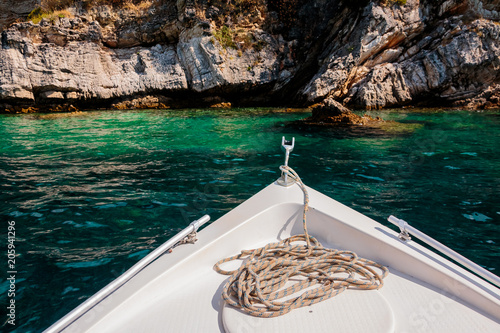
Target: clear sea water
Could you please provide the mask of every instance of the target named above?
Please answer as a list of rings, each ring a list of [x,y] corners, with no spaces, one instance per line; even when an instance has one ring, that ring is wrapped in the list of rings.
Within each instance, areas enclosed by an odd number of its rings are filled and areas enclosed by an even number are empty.
[[[309,129],[288,126],[290,122],[308,116],[306,112],[285,112],[279,109],[235,109],[219,110],[94,111],[81,114],[0,115],[0,213],[2,224],[3,271],[7,276],[7,221],[16,221],[16,332],[40,332],[96,292],[193,220],[205,214],[211,214],[212,222],[276,179],[284,156],[280,149],[281,136],[296,137],[296,146],[289,163],[299,173],[306,184],[386,225],[386,218],[392,214],[404,219],[425,232],[497,274],[500,270],[500,111],[389,110],[370,113],[395,122],[376,129]],[[9,282],[4,278],[0,284],[0,299],[3,310],[8,302]],[[2,331],[13,329],[2,315]]]

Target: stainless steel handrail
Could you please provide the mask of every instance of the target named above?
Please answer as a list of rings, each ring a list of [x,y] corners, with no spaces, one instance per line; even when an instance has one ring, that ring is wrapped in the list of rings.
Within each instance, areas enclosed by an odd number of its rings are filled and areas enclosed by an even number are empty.
[[[194,221],[187,227],[178,233],[156,249],[141,260],[116,279],[114,280],[79,306],[44,331],[46,333],[52,333],[61,331],[92,308],[114,292],[135,276],[143,269],[152,262],[185,238],[190,234],[197,231],[197,229],[210,220],[210,216],[205,215],[199,219]]]
[[[396,217],[391,215],[388,219],[388,221],[399,227],[401,231],[401,238],[404,242],[409,239],[407,235],[410,234],[416,237],[430,246],[454,260],[478,275],[490,283],[500,287],[500,277],[499,277],[463,256],[443,244],[439,242],[417,229],[411,226],[405,221]]]

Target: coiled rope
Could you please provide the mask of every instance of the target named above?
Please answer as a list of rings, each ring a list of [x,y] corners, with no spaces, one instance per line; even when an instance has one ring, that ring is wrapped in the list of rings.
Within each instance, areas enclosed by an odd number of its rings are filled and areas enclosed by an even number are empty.
[[[279,168],[295,181],[300,187],[304,194],[303,224],[304,234],[292,236],[279,242],[271,243],[261,248],[250,250],[243,250],[240,254],[218,261],[213,268],[219,273],[231,276],[224,286],[221,297],[230,305],[240,309],[251,315],[266,318],[280,316],[289,312],[293,309],[314,304],[335,296],[349,288],[360,289],[380,289],[383,285],[383,280],[388,274],[388,268],[373,261],[358,257],[354,252],[331,249],[323,247],[317,239],[308,234],[306,219],[306,213],[309,208],[309,197],[305,186],[295,171],[285,165]],[[244,261],[238,270],[228,271],[221,269],[220,264],[239,259]]]

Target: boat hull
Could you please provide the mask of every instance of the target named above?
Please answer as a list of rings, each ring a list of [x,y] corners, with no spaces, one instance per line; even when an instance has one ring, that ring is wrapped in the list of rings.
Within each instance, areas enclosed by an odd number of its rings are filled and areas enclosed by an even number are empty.
[[[149,265],[128,282],[91,309],[78,315],[63,331],[110,332],[228,332],[236,331],[249,332],[305,331],[331,332],[333,324],[351,332],[367,330],[355,318],[364,318],[370,315],[370,307],[363,306],[363,298],[370,293],[376,308],[384,310],[377,316],[383,319],[367,321],[371,328],[381,327],[376,331],[413,332],[500,332],[500,294],[498,289],[440,256],[412,241],[405,243],[398,239],[396,232],[324,195],[309,188],[310,208],[308,215],[308,231],[326,247],[349,250],[388,267],[390,272],[381,289],[374,291],[348,290],[339,296],[312,306],[295,310],[285,316],[274,318],[258,318],[225,308],[220,296],[223,284],[229,278],[214,271],[213,266],[218,260],[237,254],[242,250],[255,248],[303,232],[302,225],[303,194],[298,186],[284,187],[273,183],[198,233],[198,242],[177,247],[170,253],[165,254]],[[346,308],[359,310],[348,320],[333,316],[324,317],[334,309],[343,309],[341,301]]]

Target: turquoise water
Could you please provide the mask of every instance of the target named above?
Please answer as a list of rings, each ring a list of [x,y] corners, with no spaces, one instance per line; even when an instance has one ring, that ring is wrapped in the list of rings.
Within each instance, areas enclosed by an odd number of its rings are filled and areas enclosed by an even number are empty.
[[[307,129],[288,126],[290,122],[308,116],[303,112],[286,113],[278,109],[243,109],[235,110],[100,111],[81,114],[0,116],[0,211],[3,237],[7,241],[7,221],[16,221],[16,327],[18,332],[41,331],[122,273],[134,263],[195,219],[209,213],[213,221],[276,179],[283,156],[279,146],[283,135],[296,138],[296,146],[289,164],[299,173],[306,184],[387,225],[386,218],[393,213],[497,274],[500,270],[500,199],[500,112],[392,110],[370,113],[399,123],[389,123],[376,130],[359,129],[355,130]],[[1,306],[7,305],[9,284],[4,280],[0,285]],[[4,324],[2,330],[11,330],[10,324]],[[4,272],[8,271],[6,250]]]

